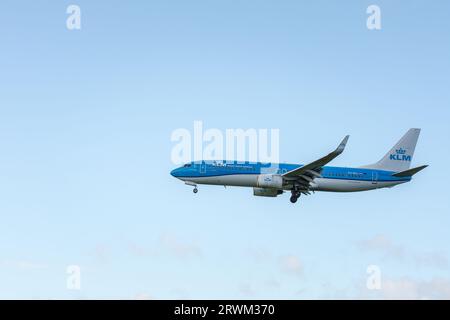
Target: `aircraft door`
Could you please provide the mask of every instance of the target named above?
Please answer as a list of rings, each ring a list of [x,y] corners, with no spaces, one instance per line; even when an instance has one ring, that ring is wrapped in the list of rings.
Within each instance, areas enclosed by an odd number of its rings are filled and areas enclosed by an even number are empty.
[[[200,173],[204,174],[205,172],[206,174],[206,164],[203,160],[200,165]]]
[[[378,182],[378,172],[373,171],[372,174],[372,184],[377,184]]]

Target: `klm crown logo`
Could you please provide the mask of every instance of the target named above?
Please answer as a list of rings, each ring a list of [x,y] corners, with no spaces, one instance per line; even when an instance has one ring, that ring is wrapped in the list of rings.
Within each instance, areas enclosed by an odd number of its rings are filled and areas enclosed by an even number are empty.
[[[411,156],[406,154],[406,150],[400,147],[400,148],[395,150],[395,154],[390,154],[390,160],[405,161],[411,161]]]

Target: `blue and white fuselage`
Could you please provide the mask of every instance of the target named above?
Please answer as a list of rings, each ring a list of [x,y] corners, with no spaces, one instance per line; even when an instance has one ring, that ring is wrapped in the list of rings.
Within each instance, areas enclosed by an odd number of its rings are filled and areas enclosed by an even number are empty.
[[[196,193],[198,184],[231,186],[252,187],[255,196],[275,197],[287,190],[291,191],[291,202],[295,203],[301,194],[310,194],[310,191],[350,192],[364,191],[382,188],[387,188],[410,181],[413,175],[427,166],[422,166],[410,169],[410,165],[420,131],[420,129],[410,129],[400,140],[382,159],[373,164],[360,167],[337,167],[325,165],[343,152],[349,137],[347,135],[336,149],[327,155],[317,160],[307,164],[237,162],[224,160],[220,161],[195,161],[184,165],[172,171],[171,175],[194,187],[194,193]]]
[[[268,185],[264,180],[267,176],[274,175],[281,175],[304,165],[283,163],[277,164],[271,164],[244,162],[223,161],[197,161],[185,165],[172,171],[171,174],[175,177],[188,183],[199,184],[233,186],[264,188]],[[316,191],[350,192],[363,191],[393,186],[410,181],[412,177],[399,177],[391,176],[397,172],[372,169],[339,167],[325,166],[322,169],[321,176],[314,179],[309,190]],[[279,189],[284,190],[291,190],[292,184],[287,182]]]

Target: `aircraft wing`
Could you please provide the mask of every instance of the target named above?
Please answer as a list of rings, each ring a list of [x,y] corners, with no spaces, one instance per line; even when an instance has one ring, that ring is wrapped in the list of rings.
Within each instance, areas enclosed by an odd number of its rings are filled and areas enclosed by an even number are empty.
[[[325,165],[342,153],[345,148],[347,142],[349,138],[349,135],[347,135],[335,150],[327,155],[319,159],[308,164],[292,170],[287,172],[281,176],[287,180],[296,180],[301,177],[306,183],[307,185],[314,180],[313,179],[317,177],[321,177],[320,173],[323,166]]]

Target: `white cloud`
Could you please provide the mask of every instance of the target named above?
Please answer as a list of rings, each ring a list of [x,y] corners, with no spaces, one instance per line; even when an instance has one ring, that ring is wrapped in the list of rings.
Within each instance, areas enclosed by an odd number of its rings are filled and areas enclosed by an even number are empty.
[[[175,257],[182,259],[194,258],[202,256],[202,251],[200,247],[193,243],[181,240],[173,234],[169,233],[163,233],[159,238],[157,242],[150,246],[146,246],[139,244],[134,243],[130,243],[128,247],[130,253],[135,256],[142,257],[152,256],[154,257],[167,255],[168,254]]]
[[[440,268],[447,268],[449,264],[448,261],[447,257],[439,253],[435,252],[424,252],[426,253],[414,254],[412,258],[417,265],[422,266],[434,266]]]
[[[140,293],[136,294],[133,298],[135,300],[152,300],[153,298],[153,297],[146,293]]]
[[[281,257],[280,261],[282,270],[287,273],[290,274],[297,275],[301,275],[303,272],[303,266],[300,260],[297,256],[293,255],[287,255],[282,257]]]
[[[0,261],[0,266],[10,267],[22,270],[34,270],[45,269],[49,267],[45,264],[40,263],[26,260],[2,260],[4,261]]]
[[[134,243],[130,243],[128,246],[129,251],[132,255],[140,257],[153,256],[157,256],[158,254],[157,250],[154,248],[149,248],[145,246],[138,244]]]
[[[266,248],[265,248],[259,247],[261,248],[251,248],[247,249],[245,253],[244,253],[246,257],[248,257],[253,260],[253,261],[258,263],[262,263],[270,261],[273,257],[270,251]]]
[[[255,292],[252,286],[249,282],[244,282],[239,285],[239,292],[243,295],[248,297],[250,296],[254,296],[255,294]]]
[[[419,299],[419,295],[417,283],[409,279],[398,279],[396,280],[387,280],[382,282],[381,287],[381,291],[382,298],[387,299]]]
[[[416,281],[409,278],[401,278],[399,279],[390,279],[382,282],[381,294],[383,299],[450,299],[450,282],[448,279],[440,278],[434,278],[428,281]]]
[[[160,239],[161,244],[164,248],[177,257],[182,258],[200,257],[202,254],[201,250],[198,246],[191,243],[182,242],[172,234],[163,234]]]
[[[403,247],[395,244],[393,242],[390,238],[383,234],[379,234],[367,240],[361,241],[358,246],[363,250],[373,251],[377,251],[382,253],[386,255],[387,257],[391,257],[399,259],[403,259],[405,256],[405,251]]]
[[[98,244],[94,249],[93,254],[95,260],[99,263],[100,263],[104,264],[109,262],[110,258],[110,250],[107,246],[102,244]]]
[[[280,289],[281,285],[281,283],[277,280],[274,278],[270,278],[265,281],[265,285],[269,288],[273,290],[274,289]]]
[[[377,252],[383,255],[384,258],[389,259],[394,259],[403,262],[415,264],[417,266],[428,266],[440,268],[448,268],[448,260],[446,256],[438,252],[414,252],[401,245],[396,243],[389,237],[387,235],[379,234],[367,240],[361,241],[358,245],[361,250],[366,251]]]

